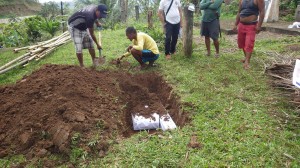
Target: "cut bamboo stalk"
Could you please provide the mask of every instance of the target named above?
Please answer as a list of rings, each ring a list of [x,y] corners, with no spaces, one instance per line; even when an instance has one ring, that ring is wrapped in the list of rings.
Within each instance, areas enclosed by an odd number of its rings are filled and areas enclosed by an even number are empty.
[[[29,48],[29,46],[25,46],[27,47],[16,48],[13,50],[16,54],[18,51],[24,50]]]
[[[71,38],[69,37],[65,37],[61,39],[59,39],[53,43],[46,45],[42,46],[48,48],[59,45],[63,42]]]
[[[66,32],[56,37],[46,41],[41,42],[35,45],[24,47],[14,49],[14,52],[17,52],[21,50],[28,49],[29,51],[25,54],[15,59],[0,67],[0,74],[2,74],[18,66],[30,61],[34,59],[38,60],[44,57],[54,51],[57,47],[67,43],[67,42],[71,40],[69,32]]]
[[[38,47],[40,48],[38,48],[35,50],[30,51],[31,54],[34,54],[42,52],[42,51],[46,49],[44,48]]]
[[[34,60],[38,60],[46,56],[52,52],[57,48],[55,47],[51,48],[50,48],[46,51],[44,52],[46,53],[42,53],[44,54],[37,56],[39,57]]]
[[[25,57],[30,55],[30,53],[27,53],[11,61],[0,67],[0,70],[4,69],[18,61],[24,58]]]
[[[14,68],[27,62],[28,60],[29,59],[25,59],[23,60],[20,62],[19,62],[16,64],[12,66],[5,68],[7,69],[0,70],[0,74],[2,74]]]

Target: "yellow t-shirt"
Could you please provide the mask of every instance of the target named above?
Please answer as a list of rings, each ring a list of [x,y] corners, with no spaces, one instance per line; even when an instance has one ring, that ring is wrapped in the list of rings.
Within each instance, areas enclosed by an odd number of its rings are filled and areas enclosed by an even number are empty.
[[[153,39],[152,37],[151,37],[147,34],[142,32],[138,32],[137,35],[137,40],[134,39],[132,40],[133,46],[134,49],[142,51],[143,50],[149,50],[153,52],[155,54],[159,54],[159,51],[156,43]],[[132,54],[129,52],[127,52],[123,55],[126,57]]]

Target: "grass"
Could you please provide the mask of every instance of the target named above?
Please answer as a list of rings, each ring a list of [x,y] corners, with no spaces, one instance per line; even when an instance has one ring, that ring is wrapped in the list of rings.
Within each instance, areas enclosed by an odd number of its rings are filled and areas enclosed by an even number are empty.
[[[186,58],[181,51],[170,61],[166,61],[162,54],[158,61],[159,66],[156,70],[163,74],[165,78],[173,87],[175,92],[179,94],[182,102],[186,102],[194,107],[183,106],[192,116],[192,122],[185,127],[169,132],[162,132],[160,136],[149,134],[145,131],[123,140],[112,146],[108,155],[100,159],[88,157],[80,163],[75,162],[80,166],[100,167],[300,167],[300,139],[299,122],[283,123],[277,116],[284,113],[289,114],[296,118],[295,109],[282,98],[276,96],[277,91],[268,85],[268,79],[264,73],[264,67],[261,60],[269,60],[265,52],[283,52],[283,48],[279,47],[282,43],[289,44],[289,40],[279,39],[268,39],[258,40],[251,64],[251,70],[247,71],[243,70],[242,65],[239,61],[242,57],[242,52],[238,50],[227,50],[236,48],[236,44],[228,40],[229,36],[223,35],[220,50],[224,51],[220,58],[209,57],[205,56],[205,47],[202,38],[194,42],[194,51],[191,58]],[[63,46],[47,57],[37,62],[33,62],[24,67],[20,67],[0,76],[1,85],[11,84],[47,63],[78,65],[72,42]],[[112,31],[107,30],[102,32],[103,49],[102,53],[107,56],[108,62],[123,53],[130,42],[125,36],[124,30]],[[186,147],[193,133],[197,135],[199,141],[202,145],[202,149],[193,149]],[[9,50],[1,53],[1,65],[15,57]],[[81,149],[73,148],[72,160],[83,156]],[[0,165],[13,165],[14,158],[0,159]],[[91,66],[91,58],[85,50],[84,59],[86,66]],[[98,69],[115,69],[110,65],[106,65]],[[291,38],[290,43],[300,42],[295,38]],[[194,33],[199,36],[198,28]],[[130,57],[129,61],[136,64]],[[88,159],[89,165],[85,165]]]

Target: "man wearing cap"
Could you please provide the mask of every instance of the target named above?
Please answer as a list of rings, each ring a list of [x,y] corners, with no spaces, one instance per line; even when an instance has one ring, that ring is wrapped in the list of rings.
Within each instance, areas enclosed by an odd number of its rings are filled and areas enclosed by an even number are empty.
[[[89,49],[89,52],[92,58],[93,64],[95,67],[98,63],[98,60],[95,55],[95,52],[93,42],[94,41],[97,46],[98,49],[102,49],[98,42],[97,38],[95,36],[93,27],[94,23],[99,27],[101,26],[101,25],[97,19],[104,18],[106,18],[107,14],[107,9],[106,5],[100,4],[102,5],[91,5],[84,8],[76,12],[69,18],[68,23],[69,31],[71,35],[71,37],[75,45],[76,53],[79,62],[81,67],[85,66],[84,65],[83,62],[83,58],[82,49]]]

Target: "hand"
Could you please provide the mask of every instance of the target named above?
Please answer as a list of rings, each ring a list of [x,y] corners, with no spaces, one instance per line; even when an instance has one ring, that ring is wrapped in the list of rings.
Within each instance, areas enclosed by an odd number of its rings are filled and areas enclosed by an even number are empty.
[[[233,32],[237,33],[237,26],[235,25],[232,30]]]
[[[260,33],[261,29],[260,25],[259,27],[258,25],[256,28],[256,34]]]
[[[134,47],[130,46],[127,48],[127,52],[131,52],[129,51]]]
[[[101,47],[98,43],[97,46],[98,51],[99,50],[102,49],[102,45]]]
[[[163,24],[162,27],[164,35],[166,32],[166,24]]]
[[[118,57],[116,61],[117,61],[117,64],[120,64],[121,60],[126,56],[123,55],[119,57]]]
[[[214,0],[211,0],[211,3],[214,3]]]
[[[97,30],[99,30],[99,31],[103,29],[101,24],[99,25],[97,25]]]

